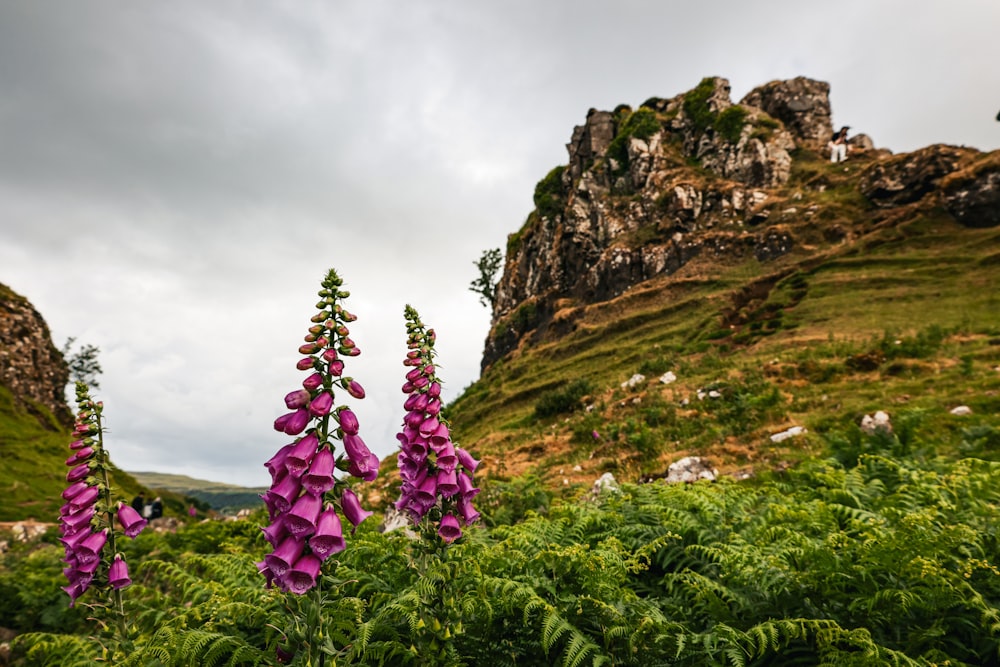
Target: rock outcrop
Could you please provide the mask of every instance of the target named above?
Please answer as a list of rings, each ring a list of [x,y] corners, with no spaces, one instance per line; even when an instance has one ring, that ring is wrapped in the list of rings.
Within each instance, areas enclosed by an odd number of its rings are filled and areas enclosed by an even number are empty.
[[[612,111],[590,110],[567,144],[568,164],[554,168],[535,188],[535,208],[519,232],[509,235],[504,271],[494,295],[491,331],[485,343],[483,369],[519,347],[573,331],[574,314],[591,304],[612,300],[642,282],[671,277],[690,266],[710,267],[752,258],[761,263],[775,262],[791,253],[809,253],[821,245],[852,243],[858,236],[857,226],[871,225],[898,207],[914,204],[942,206],[967,227],[1000,224],[1000,161],[969,148],[938,145],[895,157],[862,133],[853,134],[848,166],[829,164],[827,143],[833,130],[828,84],[803,77],[761,85],[734,105],[727,79],[709,76],[691,90],[670,99],[652,97],[635,110],[623,104]],[[864,221],[842,219],[845,201],[859,214],[874,207]],[[793,181],[793,157],[809,163]],[[823,194],[836,187],[835,198]]]
[[[67,426],[72,425],[72,415],[66,403],[64,393],[69,377],[69,371],[61,353],[54,347],[49,329],[43,318],[28,301],[5,286],[0,284],[0,384],[10,390],[15,400],[30,410],[34,404],[44,406],[61,422]]]
[[[774,81],[754,89],[741,100],[740,104],[760,108],[772,117],[782,122],[798,143],[821,149],[829,141],[833,131],[831,106],[829,99],[830,88],[828,83],[801,77],[786,81]]]
[[[1000,225],[1000,156],[994,153],[983,157],[964,170],[950,174],[941,181],[942,191],[945,207],[956,220],[967,227],[984,228]]]
[[[874,164],[861,175],[860,191],[878,207],[893,207],[917,201],[938,187],[944,177],[970,164],[980,152],[973,149],[936,144],[913,152],[892,157]]]

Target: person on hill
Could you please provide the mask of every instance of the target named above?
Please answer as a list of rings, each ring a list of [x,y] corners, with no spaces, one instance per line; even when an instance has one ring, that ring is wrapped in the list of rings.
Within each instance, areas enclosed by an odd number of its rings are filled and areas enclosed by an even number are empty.
[[[163,506],[162,501],[160,497],[156,497],[151,505],[151,509],[150,518],[155,519],[159,518],[163,516]]]
[[[131,507],[138,512],[141,516],[143,513],[143,509],[145,505],[145,501],[144,497],[142,493],[139,493],[131,502]]]
[[[834,133],[828,145],[831,151],[831,162],[836,163],[841,162],[847,159],[848,147],[848,140],[847,136],[850,126],[843,126],[840,130]]]

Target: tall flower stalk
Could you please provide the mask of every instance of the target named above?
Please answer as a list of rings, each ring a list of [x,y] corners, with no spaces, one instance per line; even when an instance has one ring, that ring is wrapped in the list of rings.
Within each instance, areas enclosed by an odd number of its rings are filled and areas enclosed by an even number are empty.
[[[447,544],[462,536],[462,528],[476,521],[480,515],[473,507],[472,500],[480,491],[473,484],[473,474],[479,462],[467,452],[452,442],[448,421],[442,416],[441,386],[434,361],[436,336],[433,329],[426,329],[415,309],[408,304],[404,311],[408,336],[407,343],[408,351],[402,364],[409,368],[402,390],[407,396],[404,405],[405,414],[402,429],[397,435],[400,445],[398,464],[402,481],[400,496],[395,505],[396,509],[407,512],[418,525],[428,516],[437,524],[437,535]]]
[[[335,475],[338,470],[365,481],[373,481],[378,474],[379,460],[368,448],[361,436],[357,416],[347,405],[338,405],[338,391],[356,399],[364,399],[365,392],[361,385],[345,373],[345,360],[360,355],[360,350],[351,338],[347,324],[357,319],[341,303],[349,296],[335,270],[331,269],[323,280],[318,302],[296,366],[307,375],[300,388],[287,393],[284,400],[288,411],[273,422],[276,430],[294,438],[265,463],[272,477],[272,485],[262,497],[268,509],[271,524],[262,529],[273,550],[257,565],[269,584],[300,596],[316,588],[316,604],[305,620],[310,629],[305,636],[290,637],[278,650],[279,659],[292,659],[297,643],[304,642],[309,652],[322,637],[321,620],[317,615],[323,600],[318,586],[324,561],[346,547],[343,531],[344,520],[354,529],[372,513],[363,508],[348,481]]]
[[[127,563],[117,547],[120,533],[134,539],[147,523],[133,508],[122,502],[114,502],[109,474],[110,463],[104,444],[103,403],[92,401],[87,384],[76,382],[77,415],[73,433],[74,439],[69,446],[72,453],[65,463],[70,469],[66,476],[68,485],[62,495],[65,503],[60,509],[60,539],[65,548],[65,575],[69,583],[62,588],[70,597],[71,607],[90,588],[102,589],[109,593],[112,611],[122,641],[126,641],[126,625],[122,589],[131,584]]]

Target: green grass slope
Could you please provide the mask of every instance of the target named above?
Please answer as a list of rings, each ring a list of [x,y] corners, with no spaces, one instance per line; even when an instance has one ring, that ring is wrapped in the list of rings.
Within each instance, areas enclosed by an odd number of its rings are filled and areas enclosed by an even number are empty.
[[[73,438],[44,407],[36,405],[26,406],[16,403],[8,388],[0,386],[0,471],[0,521],[18,521],[32,519],[41,522],[54,522],[58,520],[60,506],[64,503],[61,494],[66,487],[65,475],[68,470],[64,462],[71,452],[68,446]],[[142,489],[141,485],[127,473],[115,469],[111,483],[124,500],[129,500]]]
[[[968,433],[1000,428],[1000,229],[971,229],[960,226],[929,198],[917,204],[885,210],[874,209],[857,190],[857,178],[871,158],[834,166],[816,154],[798,152],[789,184],[770,193],[768,225],[790,232],[798,242],[791,253],[764,264],[751,257],[697,258],[673,275],[642,283],[612,301],[569,309],[555,316],[572,323],[568,334],[521,347],[486,370],[447,410],[459,442],[484,458],[483,475],[501,481],[528,473],[570,493],[608,471],[627,481],[664,472],[669,463],[685,455],[704,455],[723,472],[754,473],[826,454],[820,436],[855,438],[862,416],[884,409],[900,424],[919,420],[934,455],[998,457],[996,438],[976,439]],[[807,434],[775,444],[769,436],[793,425],[806,427]],[[632,388],[621,386],[636,373],[646,377]],[[972,415],[949,414],[959,404],[972,408]],[[678,378],[669,384],[658,381],[669,370]],[[970,441],[994,443],[977,451]]]

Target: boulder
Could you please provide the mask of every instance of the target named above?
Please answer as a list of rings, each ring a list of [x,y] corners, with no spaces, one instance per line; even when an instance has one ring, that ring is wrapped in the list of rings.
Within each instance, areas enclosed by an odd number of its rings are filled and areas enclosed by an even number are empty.
[[[829,97],[830,88],[828,83],[803,77],[798,77],[788,80],[777,80],[756,88],[749,93],[741,100],[740,104],[759,108],[772,117],[782,122],[797,144],[820,148],[826,145],[832,134],[832,115]]]
[[[961,405],[949,410],[950,414],[957,416],[967,416],[973,414],[973,412],[971,408],[965,405]]]
[[[994,227],[1000,225],[1000,151],[995,151],[974,164],[968,169],[954,174],[942,180],[942,196],[947,210],[959,223],[967,227],[980,228]]]
[[[937,144],[914,152],[891,157],[873,164],[860,177],[860,189],[862,194],[879,207],[885,208],[907,204],[921,199],[936,188],[944,177],[967,166],[979,152],[974,149]]]
[[[860,424],[861,431],[869,435],[873,435],[878,432],[882,432],[888,435],[893,433],[893,429],[889,415],[885,411],[875,411],[874,415],[864,415]]]
[[[807,432],[807,429],[801,426],[793,426],[781,432],[770,435],[770,440],[775,443],[779,443]]]
[[[692,483],[701,480],[715,481],[718,475],[717,470],[712,467],[707,460],[700,457],[690,456],[681,459],[673,463],[669,466],[667,475],[665,479],[666,483]]]

